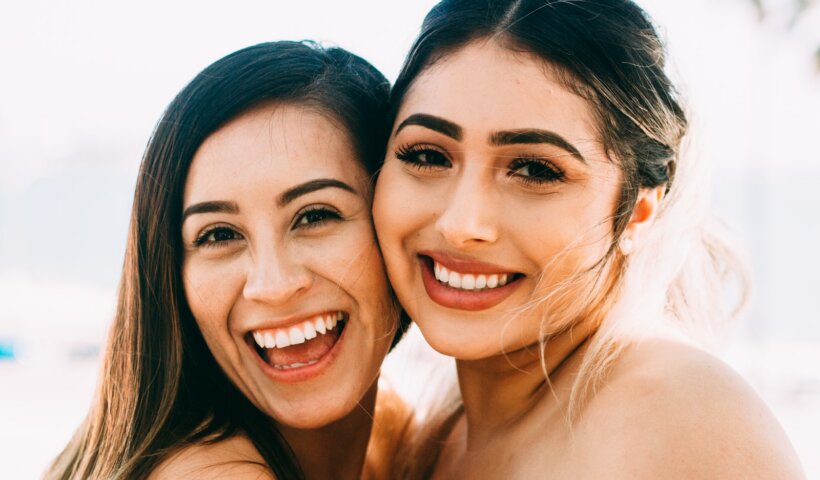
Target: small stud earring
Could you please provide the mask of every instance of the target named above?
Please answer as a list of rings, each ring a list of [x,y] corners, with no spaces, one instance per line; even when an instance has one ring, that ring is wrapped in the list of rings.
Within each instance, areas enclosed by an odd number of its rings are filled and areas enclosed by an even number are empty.
[[[633,241],[628,237],[624,237],[619,241],[619,246],[621,253],[625,256],[629,255],[632,251],[633,247]]]

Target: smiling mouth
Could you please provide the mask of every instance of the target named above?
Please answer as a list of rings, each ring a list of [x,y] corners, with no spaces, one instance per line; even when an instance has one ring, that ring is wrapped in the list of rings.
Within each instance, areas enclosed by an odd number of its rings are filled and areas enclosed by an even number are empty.
[[[418,257],[421,268],[423,285],[430,299],[442,306],[458,310],[475,311],[487,309],[500,304],[522,285],[521,279],[525,278],[524,274],[516,272],[488,271],[492,267],[487,264],[476,263],[471,269],[469,264],[458,266],[461,262],[453,262],[458,269],[475,271],[457,271],[453,266],[447,267],[431,256],[420,254]]]
[[[348,316],[343,312],[328,312],[308,319],[300,323],[283,328],[261,329],[250,332],[247,339],[263,362],[280,371],[289,371],[311,366],[318,363],[331,352],[341,336],[347,322]]]
[[[452,288],[469,291],[476,290],[492,289],[502,287],[507,284],[514,281],[522,276],[521,274],[510,273],[480,274],[462,273],[449,269],[433,260],[433,269],[435,278],[441,283]]]

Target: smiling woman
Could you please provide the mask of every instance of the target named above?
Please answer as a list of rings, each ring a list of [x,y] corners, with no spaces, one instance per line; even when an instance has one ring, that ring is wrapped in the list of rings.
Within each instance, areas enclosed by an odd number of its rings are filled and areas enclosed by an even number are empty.
[[[324,114],[289,105],[271,104],[247,112],[206,138],[194,157],[185,186],[182,236],[184,247],[183,280],[188,304],[214,357],[244,395],[284,426],[309,429],[327,425],[351,412],[369,390],[375,395],[374,382],[391,340],[395,309],[391,302],[379,254],[374,242],[369,210],[369,175],[356,164],[356,154],[345,133]]]
[[[544,478],[546,471],[551,478],[802,478],[799,462],[776,420],[750,388],[723,363],[681,338],[680,331],[691,326],[711,327],[726,319],[726,280],[744,272],[724,238],[706,227],[696,209],[700,185],[691,185],[691,166],[679,153],[688,122],[664,67],[664,49],[648,16],[630,0],[443,0],[429,13],[392,91],[394,127],[374,198],[374,219],[390,279],[402,304],[435,350],[455,358],[462,402],[420,437],[420,454],[404,473],[411,478]]]
[[[293,42],[259,44],[229,55],[206,68],[170,104],[151,137],[139,174],[117,311],[106,348],[101,384],[88,417],[49,472],[48,478],[357,478],[376,475],[385,465],[364,462],[367,447],[385,452],[385,444],[368,445],[377,409],[377,381],[384,356],[406,328],[388,288],[370,217],[371,177],[383,157],[388,86],[383,76],[365,61],[343,50]],[[389,441],[390,435],[378,431],[374,439]],[[384,418],[383,426],[399,426]]]

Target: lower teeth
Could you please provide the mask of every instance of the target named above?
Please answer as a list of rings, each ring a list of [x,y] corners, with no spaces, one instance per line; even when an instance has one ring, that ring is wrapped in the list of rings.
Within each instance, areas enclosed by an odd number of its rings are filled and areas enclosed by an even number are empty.
[[[312,360],[310,361],[305,363],[301,363],[299,362],[288,365],[273,365],[273,368],[283,370],[287,370],[312,365],[318,362],[318,360]]]

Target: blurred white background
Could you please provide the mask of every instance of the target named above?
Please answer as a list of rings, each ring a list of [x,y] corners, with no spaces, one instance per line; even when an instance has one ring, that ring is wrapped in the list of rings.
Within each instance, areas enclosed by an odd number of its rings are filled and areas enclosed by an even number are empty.
[[[151,129],[170,99],[202,68],[229,52],[261,41],[311,38],[345,47],[370,60],[393,80],[432,0],[283,2],[241,0],[230,3],[144,1],[127,4],[97,0],[31,1],[0,6],[0,373],[0,478],[36,478],[68,439],[87,409],[96,379],[98,354],[113,308],[137,168]],[[820,4],[797,0],[692,0],[685,2],[645,0],[639,2],[655,17],[668,41],[673,66],[693,115],[692,147],[714,167],[713,199],[720,216],[741,235],[752,255],[757,286],[751,307],[734,329],[721,352],[756,388],[779,417],[799,453],[810,478],[820,478],[820,318],[820,249],[817,188],[820,183],[820,154],[816,143],[820,130]],[[808,6],[795,20],[796,5]]]

